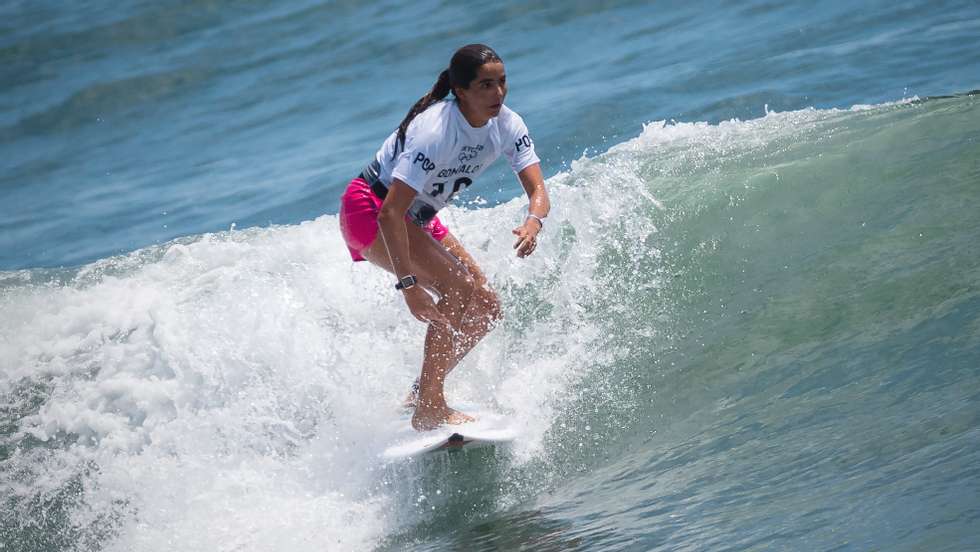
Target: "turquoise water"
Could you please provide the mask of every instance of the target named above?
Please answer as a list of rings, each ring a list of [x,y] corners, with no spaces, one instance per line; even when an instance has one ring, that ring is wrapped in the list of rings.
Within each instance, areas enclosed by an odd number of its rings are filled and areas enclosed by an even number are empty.
[[[974,3],[776,5],[753,3],[496,5],[486,6],[308,3],[3,5],[1,13],[0,191],[0,543],[12,550],[966,550],[980,549],[980,217],[980,76],[980,11]],[[527,202],[502,163],[444,218],[481,264],[503,300],[507,317],[449,380],[450,395],[508,413],[525,436],[516,447],[405,464],[382,463],[383,427],[418,369],[423,329],[391,295],[381,271],[351,263],[337,231],[336,196],[459,45],[476,40],[492,43],[508,64],[511,106],[525,117],[534,135],[555,206],[538,252],[527,261],[514,258],[509,233]]]

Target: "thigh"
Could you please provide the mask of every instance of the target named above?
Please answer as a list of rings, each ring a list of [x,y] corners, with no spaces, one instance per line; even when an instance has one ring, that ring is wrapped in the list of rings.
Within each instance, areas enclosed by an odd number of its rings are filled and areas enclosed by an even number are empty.
[[[419,227],[410,223],[405,223],[409,241],[412,263],[417,272],[416,276],[422,286],[444,297],[451,289],[463,287],[472,288],[474,282],[469,272],[467,265],[449,251],[445,246]],[[367,260],[393,274],[390,258],[384,244],[384,240],[380,236],[369,247],[361,252]]]
[[[492,288],[483,272],[474,259],[453,234],[448,233],[442,242],[448,251],[464,265],[474,282],[474,293],[472,297],[477,300],[477,304],[490,321],[499,320],[502,316],[502,309],[499,298]]]
[[[464,265],[469,273],[474,279],[477,286],[482,288],[488,286],[488,280],[475,260],[463,246],[461,242],[449,231],[441,242],[445,249]]]

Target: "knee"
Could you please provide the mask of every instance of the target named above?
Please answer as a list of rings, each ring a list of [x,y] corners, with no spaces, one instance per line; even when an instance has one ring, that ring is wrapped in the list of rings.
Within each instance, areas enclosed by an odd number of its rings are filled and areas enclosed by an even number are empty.
[[[468,273],[464,273],[456,280],[454,287],[456,293],[464,303],[468,302],[474,297],[478,290],[478,286],[476,281],[473,276]]]
[[[492,325],[503,319],[503,313],[501,303],[497,294],[485,284],[479,285],[475,289],[473,297],[477,305],[484,314],[488,323]]]

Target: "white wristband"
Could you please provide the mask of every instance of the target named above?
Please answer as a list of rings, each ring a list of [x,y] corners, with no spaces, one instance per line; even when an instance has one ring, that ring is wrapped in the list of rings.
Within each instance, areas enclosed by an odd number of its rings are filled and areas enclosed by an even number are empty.
[[[531,218],[535,219],[539,224],[541,232],[542,230],[543,232],[543,226],[544,226],[542,218],[535,215],[529,213],[526,218],[530,219]]]

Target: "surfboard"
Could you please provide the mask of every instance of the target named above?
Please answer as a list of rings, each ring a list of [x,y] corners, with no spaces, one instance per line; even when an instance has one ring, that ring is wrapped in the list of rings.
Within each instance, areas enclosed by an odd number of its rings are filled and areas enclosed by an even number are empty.
[[[420,432],[411,427],[412,410],[406,409],[394,424],[392,444],[384,450],[381,456],[388,460],[404,459],[442,452],[454,452],[484,447],[502,445],[513,442],[517,437],[517,433],[504,416],[485,409],[468,405],[453,406],[477,419],[473,422],[456,425],[445,425],[433,430]]]

